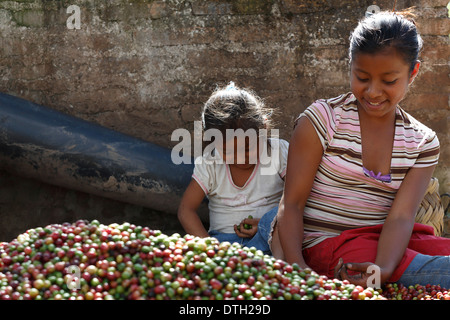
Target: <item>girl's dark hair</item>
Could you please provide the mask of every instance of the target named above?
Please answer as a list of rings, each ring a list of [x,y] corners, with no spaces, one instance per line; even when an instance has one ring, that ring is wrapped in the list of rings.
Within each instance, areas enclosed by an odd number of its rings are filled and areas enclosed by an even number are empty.
[[[218,129],[225,138],[227,129],[232,129],[234,130],[241,129],[246,132],[249,129],[255,129],[258,133],[260,129],[271,129],[272,125],[271,117],[274,110],[266,106],[262,99],[248,89],[242,89],[235,86],[234,82],[230,82],[226,87],[216,89],[207,101],[204,106],[202,114],[202,122],[203,132],[209,129]],[[207,142],[203,142],[203,148],[206,147]]]
[[[379,52],[385,48],[392,47],[396,49],[410,67],[410,73],[414,68],[423,44],[422,39],[417,30],[412,9],[408,9],[401,12],[382,12],[376,13],[360,21],[358,25],[354,30],[350,37],[350,46],[349,50],[350,62],[359,53],[367,53],[371,54]]]
[[[245,131],[249,129],[253,129],[257,130],[265,128],[269,129],[271,125],[270,117],[274,111],[265,105],[263,101],[258,96],[248,89],[241,89],[235,86],[234,82],[230,82],[225,88],[219,88],[213,93],[205,104],[202,115],[203,131],[213,128],[218,129],[224,133],[226,129],[237,129],[241,128]]]

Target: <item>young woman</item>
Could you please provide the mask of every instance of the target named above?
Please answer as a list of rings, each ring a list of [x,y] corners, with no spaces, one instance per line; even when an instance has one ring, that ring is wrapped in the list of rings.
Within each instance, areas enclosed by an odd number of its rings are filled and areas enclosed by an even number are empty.
[[[413,21],[400,14],[382,12],[362,20],[351,35],[350,42],[351,72],[350,76],[351,92],[332,99],[316,101],[299,116],[290,142],[285,189],[277,217],[271,245],[275,256],[314,270],[320,274],[346,279],[356,284],[367,286],[373,275],[377,276],[379,284],[398,281],[407,284],[437,284],[450,288],[450,239],[435,237],[431,227],[415,223],[415,215],[429,183],[439,156],[439,142],[434,132],[416,120],[399,106],[419,71],[420,64],[418,57],[423,43]]]

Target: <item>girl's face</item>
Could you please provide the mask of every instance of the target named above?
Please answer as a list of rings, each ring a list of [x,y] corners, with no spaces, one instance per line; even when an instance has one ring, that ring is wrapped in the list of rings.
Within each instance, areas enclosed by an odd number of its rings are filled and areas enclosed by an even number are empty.
[[[382,118],[395,112],[396,105],[405,97],[409,84],[413,81],[419,70],[420,62],[416,63],[414,70],[410,73],[410,67],[398,53],[396,49],[391,47],[375,54],[359,53],[353,58],[351,66],[351,89],[358,101],[358,105],[360,112],[364,112],[371,117]]]
[[[241,139],[235,137],[228,140],[224,143],[221,151],[222,157],[227,164],[236,166],[241,169],[250,169],[257,163],[258,159],[258,141],[251,141],[256,140],[248,137]]]

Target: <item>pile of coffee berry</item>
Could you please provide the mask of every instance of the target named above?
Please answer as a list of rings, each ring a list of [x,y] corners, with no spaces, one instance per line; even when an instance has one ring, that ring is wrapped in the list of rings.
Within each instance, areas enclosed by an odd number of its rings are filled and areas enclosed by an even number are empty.
[[[178,234],[166,235],[160,231],[127,223],[104,225],[96,221],[80,220],[74,223],[55,224],[28,230],[10,242],[0,243],[0,300],[115,300],[136,299],[169,300],[173,299],[194,300],[213,299],[217,300],[234,299],[239,300],[264,299],[268,300],[281,299],[287,300],[414,299],[450,299],[449,292],[437,286],[418,286],[409,288],[389,284],[383,289],[364,288],[336,279],[331,279],[264,254],[259,250],[225,242],[220,243],[214,238],[202,238]]]

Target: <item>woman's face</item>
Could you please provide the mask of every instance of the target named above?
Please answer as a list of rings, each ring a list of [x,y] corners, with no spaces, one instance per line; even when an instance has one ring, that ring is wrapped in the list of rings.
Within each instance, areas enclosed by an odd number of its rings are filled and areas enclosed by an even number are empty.
[[[359,110],[372,117],[381,118],[395,113],[395,109],[399,102],[403,99],[406,94],[409,84],[411,84],[418,72],[420,63],[416,63],[414,70],[410,73],[410,67],[398,53],[396,49],[391,47],[374,54],[359,53],[352,59],[351,70],[351,89],[358,101]]]

